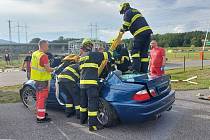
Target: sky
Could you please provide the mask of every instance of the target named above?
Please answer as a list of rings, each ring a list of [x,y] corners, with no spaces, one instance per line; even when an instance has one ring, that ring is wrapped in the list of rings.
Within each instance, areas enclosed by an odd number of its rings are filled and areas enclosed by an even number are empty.
[[[0,0],[0,39],[8,40],[8,20],[11,19],[12,31],[12,40],[18,43],[18,30],[17,25],[20,24],[20,38],[21,42],[26,42],[25,27],[27,24],[28,40],[37,37],[44,39],[51,40],[56,39],[60,36],[71,38],[80,38],[91,37],[91,23],[92,25],[92,38],[97,38],[101,40],[107,41],[116,36],[122,24],[122,15],[119,14],[119,4],[123,2],[130,2],[131,6],[139,10],[144,16],[153,30],[154,34],[176,33],[198,30],[202,30],[205,31],[210,25],[210,0]],[[129,31],[123,38],[128,38],[132,37]],[[96,31],[96,24],[97,26],[97,34]]]

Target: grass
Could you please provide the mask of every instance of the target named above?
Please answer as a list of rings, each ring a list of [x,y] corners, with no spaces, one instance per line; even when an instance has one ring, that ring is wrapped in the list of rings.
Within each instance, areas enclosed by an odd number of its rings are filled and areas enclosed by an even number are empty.
[[[7,65],[5,61],[1,59],[0,62],[0,69],[13,68],[20,68],[21,67],[23,62],[23,58],[18,58],[20,59],[11,60],[10,63],[12,64],[8,65]]]
[[[21,101],[19,93],[19,89],[21,88],[21,85],[15,85],[17,86],[12,86],[0,87],[0,104],[9,103],[16,103]]]
[[[198,78],[191,81],[199,83],[198,84],[198,85],[191,84],[186,82],[172,82],[172,88],[176,90],[191,90],[204,89],[208,89],[210,85],[210,67],[206,67],[202,70],[201,71],[200,67],[193,67],[189,68],[186,68],[186,69],[185,73],[183,69],[179,69],[167,70],[166,73],[167,74],[171,75],[173,81],[174,80],[185,80],[194,76],[198,76]]]
[[[199,60],[200,60],[200,52],[196,51],[197,52],[174,52],[170,53],[168,52],[166,53],[166,57],[167,57],[169,62],[177,62],[184,61],[184,57],[185,55],[186,61]],[[210,60],[210,52],[208,51],[209,52],[204,52],[204,60]]]

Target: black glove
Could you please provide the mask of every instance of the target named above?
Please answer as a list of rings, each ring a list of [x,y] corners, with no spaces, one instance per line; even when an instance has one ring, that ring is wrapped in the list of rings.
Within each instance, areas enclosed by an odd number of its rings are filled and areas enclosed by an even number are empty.
[[[124,33],[125,31],[126,30],[122,28],[121,27],[120,32]]]

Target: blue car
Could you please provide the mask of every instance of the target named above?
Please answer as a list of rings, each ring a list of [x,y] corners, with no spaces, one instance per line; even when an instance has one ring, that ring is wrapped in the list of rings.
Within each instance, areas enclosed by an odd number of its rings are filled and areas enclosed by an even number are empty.
[[[119,121],[123,123],[139,122],[159,115],[160,114],[165,111],[169,111],[172,107],[175,100],[175,91],[171,89],[170,80],[170,76],[166,75],[161,76],[157,77],[152,77],[147,74],[127,74],[123,75],[116,71],[110,73],[104,81],[100,81],[100,95],[99,108],[98,119],[102,124],[106,126],[110,126],[114,125]],[[26,107],[34,106],[35,101],[36,99],[35,94],[35,90],[34,81],[30,80],[25,83],[20,91],[20,95],[23,103]],[[55,90],[55,79],[50,81],[50,93],[47,102],[47,107],[57,107],[64,108],[58,101],[56,97]],[[66,103],[65,102],[66,98],[61,89],[60,90],[59,97],[59,101]]]

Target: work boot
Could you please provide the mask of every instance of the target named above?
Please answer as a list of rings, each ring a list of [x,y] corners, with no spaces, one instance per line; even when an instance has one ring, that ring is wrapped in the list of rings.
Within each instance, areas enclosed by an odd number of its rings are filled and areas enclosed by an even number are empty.
[[[37,123],[46,123],[52,121],[52,119],[50,118],[46,118],[46,117],[43,119],[38,119],[37,117]]]
[[[75,111],[71,110],[66,110],[65,113],[67,118],[68,118],[74,115],[75,113]]]
[[[79,119],[80,119],[80,112],[76,111],[76,118]]]
[[[70,112],[72,113],[66,113],[66,117],[69,118],[74,115],[74,112]]]
[[[45,113],[45,117],[47,118],[49,116],[48,113]]]
[[[89,126],[89,131],[94,132],[92,131],[102,130],[104,128],[103,125],[99,124],[101,125],[93,126]]]
[[[80,124],[86,124],[87,123],[87,119],[83,119],[82,121],[80,118]]]

